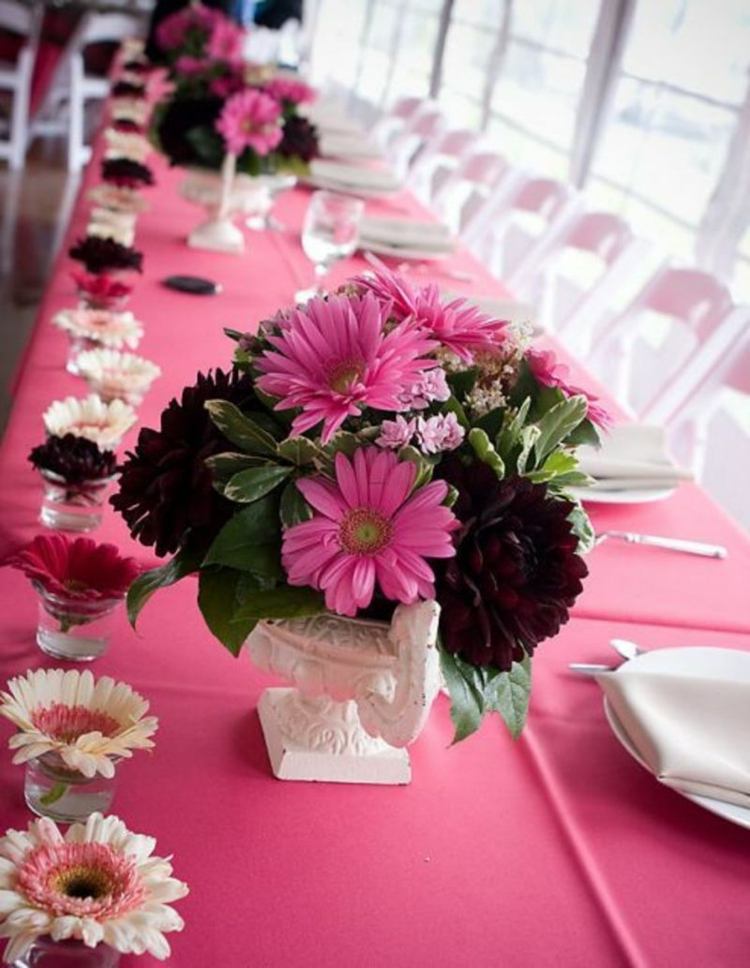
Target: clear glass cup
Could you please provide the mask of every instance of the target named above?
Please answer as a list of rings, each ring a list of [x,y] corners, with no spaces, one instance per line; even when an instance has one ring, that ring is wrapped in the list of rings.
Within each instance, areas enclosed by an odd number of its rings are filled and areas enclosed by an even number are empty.
[[[334,263],[354,253],[358,244],[360,223],[364,209],[364,202],[356,198],[327,191],[316,191],[312,196],[304,220],[301,239],[304,252],[314,265],[316,284],[308,289],[298,291],[295,296],[297,303],[303,303],[317,295],[323,294],[322,283]]]
[[[97,774],[91,778],[84,777],[80,772],[68,768],[57,753],[49,752],[38,758],[27,762],[25,775],[24,790],[25,801],[30,810],[39,816],[45,816],[59,822],[85,821],[92,812],[108,813],[112,805],[116,787],[116,774],[110,779]]]
[[[101,523],[103,512],[103,505],[111,485],[115,478],[110,476],[96,480],[85,481],[74,484],[67,484],[61,476],[49,470],[40,469],[44,490],[40,514],[40,522],[50,529],[73,532],[88,532],[96,529]]]
[[[249,228],[254,231],[286,231],[286,226],[273,216],[272,211],[278,195],[295,187],[297,183],[297,177],[291,174],[280,173],[272,175],[257,176],[262,183],[267,196],[267,202],[262,211],[255,212],[248,217],[245,224]]]
[[[39,605],[36,641],[42,651],[53,658],[69,661],[88,662],[100,657],[108,647],[115,611],[123,599],[84,600],[56,595],[37,584],[36,589],[39,596]]]
[[[101,944],[89,949],[82,941],[72,939],[60,941],[55,941],[47,935],[36,940],[26,955],[14,962],[13,968],[116,968],[120,963],[121,954],[107,945]]]

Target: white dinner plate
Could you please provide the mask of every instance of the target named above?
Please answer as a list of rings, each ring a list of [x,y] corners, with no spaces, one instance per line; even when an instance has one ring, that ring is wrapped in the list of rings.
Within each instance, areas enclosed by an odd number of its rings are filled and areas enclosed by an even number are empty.
[[[629,489],[606,490],[591,488],[570,488],[569,491],[575,498],[583,503],[618,504],[638,504],[655,502],[667,499],[674,494],[676,487],[663,488]]]
[[[738,677],[747,678],[747,665],[750,660],[748,653],[733,650],[692,647],[654,650],[643,653],[631,661],[653,672],[678,672],[685,674],[692,666],[694,672],[702,678],[717,673],[717,656],[724,662],[741,663],[738,667]],[[710,812],[744,828],[750,829],[750,808],[700,795],[685,793],[672,787],[676,792]],[[632,743],[605,695],[603,702],[606,719],[615,736],[630,755],[645,769],[651,772]]]
[[[398,244],[394,245],[385,242],[368,239],[360,239],[360,247],[378,254],[398,259],[421,261],[436,261],[444,259],[453,254],[453,250],[449,249],[423,248]]]
[[[387,189],[371,187],[366,187],[323,177],[308,175],[303,180],[311,187],[367,199],[372,199],[386,197],[396,193],[400,188]]]

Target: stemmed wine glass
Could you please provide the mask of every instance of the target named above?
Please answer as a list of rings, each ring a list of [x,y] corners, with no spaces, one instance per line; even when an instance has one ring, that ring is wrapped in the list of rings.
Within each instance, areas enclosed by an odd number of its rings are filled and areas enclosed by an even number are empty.
[[[316,284],[308,289],[298,291],[295,296],[297,303],[305,303],[315,296],[323,294],[322,282],[335,262],[352,254],[357,247],[359,235],[359,225],[364,209],[364,202],[356,198],[327,191],[316,191],[312,196],[304,220],[301,239],[304,252],[314,265]]]
[[[255,231],[285,231],[285,226],[271,213],[278,195],[295,187],[297,183],[297,176],[286,173],[276,173],[278,174],[260,175],[257,179],[263,189],[265,196],[262,211],[253,213],[246,221],[246,226]]]

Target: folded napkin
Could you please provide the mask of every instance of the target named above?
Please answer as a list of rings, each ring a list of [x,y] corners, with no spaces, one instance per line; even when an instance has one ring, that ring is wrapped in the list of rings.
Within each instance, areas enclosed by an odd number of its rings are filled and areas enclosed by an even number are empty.
[[[609,673],[596,676],[610,706],[638,757],[661,782],[684,793],[708,797],[750,808],[750,652],[715,648],[680,648],[646,652]]]
[[[583,447],[579,448],[580,470],[596,479],[592,489],[605,490],[674,487],[682,480],[692,480],[691,473],[673,463],[667,451],[664,428],[642,424],[622,424],[614,427],[603,439],[601,448]]]
[[[363,189],[376,191],[389,192],[397,191],[401,186],[399,179],[389,170],[385,168],[375,168],[351,165],[320,159],[316,159],[311,162],[310,171],[313,180],[352,189]]]
[[[455,241],[448,227],[438,222],[429,222],[406,219],[364,217],[360,225],[360,238],[363,246],[370,242],[411,249],[420,249],[448,254],[455,249]]]
[[[304,116],[319,129],[319,134],[334,133],[362,136],[363,130],[357,122],[347,117],[345,110],[341,105],[335,102],[316,102],[312,104],[299,105],[298,112]]]
[[[379,148],[360,133],[351,133],[330,131],[324,129],[321,133],[319,144],[320,155],[325,158],[332,157],[343,157],[377,159],[382,158],[382,153]]]

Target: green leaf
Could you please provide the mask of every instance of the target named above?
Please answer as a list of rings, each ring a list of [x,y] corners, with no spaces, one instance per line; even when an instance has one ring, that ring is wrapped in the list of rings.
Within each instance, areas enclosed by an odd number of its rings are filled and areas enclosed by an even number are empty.
[[[345,431],[338,431],[324,450],[332,456],[339,452],[341,452],[350,457],[354,454],[357,449],[362,446],[361,442],[356,435]]]
[[[476,677],[467,671],[474,668],[462,662],[456,655],[441,649],[440,654],[441,669],[451,698],[451,706],[450,715],[455,728],[453,743],[459,742],[477,730],[481,724],[484,713],[483,687],[477,685]]]
[[[476,382],[477,376],[479,371],[477,367],[469,367],[469,368],[452,373],[446,375],[447,382],[456,398],[460,400],[464,399],[468,393],[472,390]]]
[[[277,450],[279,456],[298,466],[306,466],[311,464],[318,458],[322,456],[322,451],[314,442],[304,437],[291,437],[279,444]]]
[[[405,460],[413,463],[417,465],[417,472],[412,487],[412,491],[429,482],[432,478],[434,466],[437,461],[433,458],[441,459],[442,455],[425,455],[410,444],[400,449],[398,456],[400,460]]]
[[[230,441],[249,453],[275,457],[277,444],[273,436],[244,414],[233,404],[224,400],[210,400],[205,402],[205,407],[208,411],[214,424]]]
[[[250,503],[258,500],[273,490],[286,478],[292,473],[292,469],[268,463],[266,466],[246,469],[235,474],[225,487],[224,494],[228,499],[240,503]]]
[[[601,445],[600,435],[596,427],[590,420],[586,419],[569,435],[566,441],[567,445],[575,447],[583,445],[588,445],[598,447]]]
[[[247,600],[235,613],[234,622],[256,621],[263,619],[302,617],[317,614],[325,610],[323,595],[309,587],[283,586],[249,595]]]
[[[585,419],[588,407],[588,402],[584,396],[578,395],[562,401],[547,411],[537,424],[540,432],[534,447],[537,463],[540,463],[572,433],[581,423]]]
[[[549,454],[541,467],[537,470],[532,472],[528,475],[531,480],[535,482],[545,482],[550,481],[556,478],[560,475],[568,473],[576,469],[578,461],[575,455],[567,451],[561,450],[557,450]]]
[[[448,484],[448,490],[445,498],[442,504],[448,507],[453,507],[456,502],[458,498],[459,494],[458,490],[452,485]]]
[[[248,468],[262,466],[267,463],[263,458],[242,453],[232,452],[219,453],[206,459],[205,463],[211,471],[214,479],[214,483],[223,484],[227,482],[237,473]]]
[[[495,439],[495,448],[507,463],[511,451],[517,444],[526,421],[529,410],[532,402],[530,397],[526,397],[515,412],[507,410],[502,426]]]
[[[503,425],[507,410],[502,407],[496,407],[484,414],[479,418],[474,421],[474,426],[485,431],[491,439],[495,439],[499,433]]]
[[[151,596],[160,588],[166,587],[177,582],[187,575],[197,571],[200,565],[200,556],[194,552],[181,550],[169,561],[160,567],[144,572],[135,579],[129,588],[126,599],[126,606],[129,623],[135,628],[137,619],[142,609]]]
[[[516,464],[518,473],[523,474],[526,472],[528,461],[534,447],[541,433],[539,426],[534,423],[525,427],[522,431],[520,437],[521,450],[518,455]]]
[[[277,496],[269,494],[239,511],[226,523],[215,539],[204,559],[203,566],[220,565],[259,575],[276,580],[281,574],[279,555],[280,541],[280,527]]]
[[[592,524],[588,515],[580,503],[576,501],[574,507],[568,515],[568,519],[571,523],[573,533],[578,537],[579,541],[577,550],[578,554],[586,554],[593,548],[596,535]]]
[[[505,465],[501,457],[495,450],[486,432],[476,427],[469,432],[468,441],[477,456],[481,461],[490,466],[499,478],[503,477],[505,473]]]
[[[458,422],[466,431],[472,425],[463,406],[456,397],[452,395],[444,402],[440,406],[441,412],[445,413],[449,412],[455,414]]]
[[[289,527],[308,520],[313,516],[313,512],[296,485],[296,481],[290,481],[282,491],[280,506],[280,516],[284,526]]]
[[[235,621],[235,616],[240,604],[238,593],[242,580],[246,577],[244,573],[233,569],[220,568],[201,571],[199,578],[198,604],[207,626],[212,633],[233,655],[237,656],[245,640],[255,624],[255,620]]]
[[[517,739],[520,735],[526,720],[531,688],[531,661],[526,655],[521,663],[514,662],[509,672],[502,672],[490,680],[485,691],[485,696],[487,709],[498,712],[505,722],[513,738]]]

